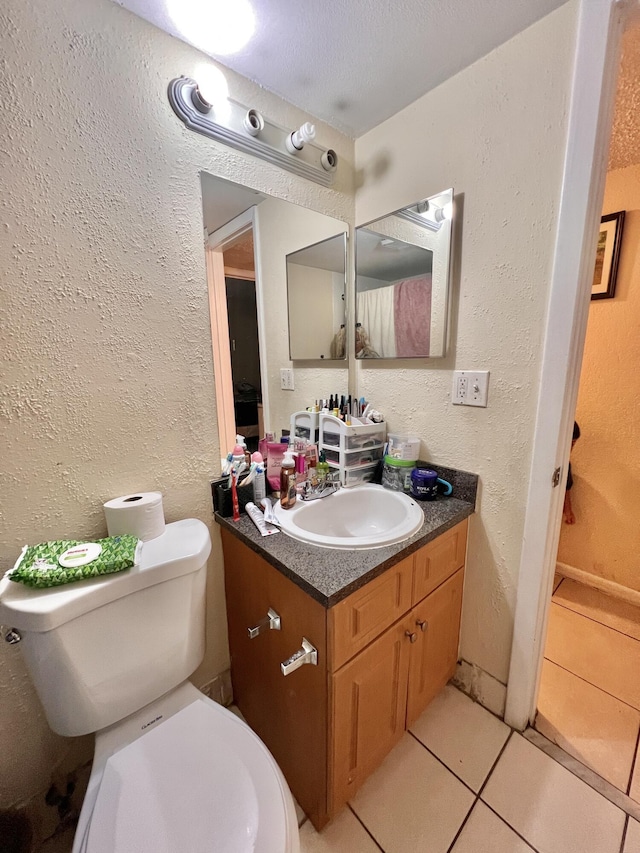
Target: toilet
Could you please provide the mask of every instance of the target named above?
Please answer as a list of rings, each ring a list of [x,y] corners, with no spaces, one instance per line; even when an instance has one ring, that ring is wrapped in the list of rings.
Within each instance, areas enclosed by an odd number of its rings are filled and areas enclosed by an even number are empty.
[[[187,680],[204,657],[206,563],[212,546],[207,527],[199,520],[189,519],[166,525],[164,534],[143,544],[140,564],[127,571],[42,590],[3,579],[0,583],[0,622],[12,626],[10,641],[18,642],[52,730],[71,737],[96,731],[94,761],[74,840],[73,853],[266,853],[299,853],[299,838],[294,803],[284,777],[265,745],[239,717],[201,693]]]

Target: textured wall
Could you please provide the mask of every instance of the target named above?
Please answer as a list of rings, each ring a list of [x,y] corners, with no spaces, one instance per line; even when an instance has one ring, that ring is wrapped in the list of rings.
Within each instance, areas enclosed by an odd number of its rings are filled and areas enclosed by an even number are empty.
[[[448,357],[431,362],[359,363],[359,391],[384,411],[393,432],[409,431],[422,437],[422,457],[479,473],[481,480],[478,514],[472,518],[462,628],[462,655],[505,683],[507,678],[539,376],[543,326],[550,278],[567,124],[567,110],[578,4],[573,0],[356,141],[356,165],[361,184],[356,193],[356,222],[365,222],[453,185],[456,195],[459,237],[454,253],[452,336]],[[488,409],[451,406],[453,368],[491,370]]]
[[[223,147],[187,130],[172,112],[165,93],[169,80],[182,74],[193,75],[205,57],[106,0],[61,0],[55,4],[23,0],[6,0],[0,11],[0,93],[4,111],[0,129],[0,272],[2,283],[0,338],[4,363],[0,403],[2,466],[0,489],[0,570],[12,564],[22,544],[65,535],[92,537],[106,532],[101,507],[105,499],[137,489],[163,491],[168,521],[191,515],[212,522],[208,480],[219,464],[202,228],[200,169],[350,221],[353,213],[352,142],[322,124],[318,128],[319,141],[337,150],[343,165],[333,189],[323,188]],[[0,643],[0,808],[23,801],[48,783],[49,772],[71,746],[49,732],[16,648]],[[195,678],[205,683],[228,664],[219,536],[210,523],[214,542],[209,581],[207,658]],[[297,124],[309,117],[244,79],[225,71],[232,96],[259,109],[281,124]]]
[[[580,382],[576,416],[581,429],[581,437],[572,451],[572,469],[574,481],[571,497],[576,520],[575,526],[562,525],[558,556],[560,561],[640,592],[640,417],[640,337],[638,330],[640,311],[640,165],[608,172],[602,215],[622,210],[626,212],[615,299],[591,301]]]

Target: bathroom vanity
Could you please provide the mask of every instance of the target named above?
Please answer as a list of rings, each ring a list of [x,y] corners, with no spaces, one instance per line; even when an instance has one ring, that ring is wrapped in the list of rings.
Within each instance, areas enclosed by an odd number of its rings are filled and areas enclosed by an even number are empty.
[[[225,566],[225,579],[234,700],[253,729],[268,746],[283,771],[293,794],[318,830],[339,812],[451,677],[457,664],[468,519],[474,508],[474,501],[448,498],[424,505],[425,522],[421,530],[407,541],[382,548],[358,551],[326,549],[300,543],[282,534],[262,538],[246,516],[237,523],[220,517]],[[285,676],[281,667],[303,644],[303,638],[317,651],[317,664],[303,664]]]

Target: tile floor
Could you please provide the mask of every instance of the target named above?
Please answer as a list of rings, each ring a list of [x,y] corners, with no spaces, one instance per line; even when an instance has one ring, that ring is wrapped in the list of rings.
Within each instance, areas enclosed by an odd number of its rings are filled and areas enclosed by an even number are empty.
[[[611,597],[571,580],[558,578],[553,594],[536,720],[536,729],[621,791],[640,803],[640,762],[636,760],[640,730],[640,608]]]
[[[467,853],[640,853],[640,824],[556,761],[449,684],[436,699],[341,814],[319,834],[307,820],[300,829],[302,853]]]
[[[640,853],[640,823],[626,813],[544,752],[451,685],[446,687],[361,789],[353,800],[320,834],[299,812],[301,853],[493,853]],[[68,853],[71,848],[71,834],[46,843],[39,853]]]

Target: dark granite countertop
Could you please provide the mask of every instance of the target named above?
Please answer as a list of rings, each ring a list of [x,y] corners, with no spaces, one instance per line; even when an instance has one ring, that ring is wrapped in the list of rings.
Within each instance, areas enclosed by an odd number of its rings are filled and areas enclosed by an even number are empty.
[[[313,546],[297,541],[283,532],[263,538],[248,516],[243,514],[238,522],[215,513],[216,521],[295,583],[323,606],[329,608],[470,515],[474,512],[477,476],[433,466],[441,476],[446,476],[454,487],[453,497],[441,497],[421,504],[425,518],[422,528],[413,536],[403,542],[379,548],[355,550],[342,550]]]

